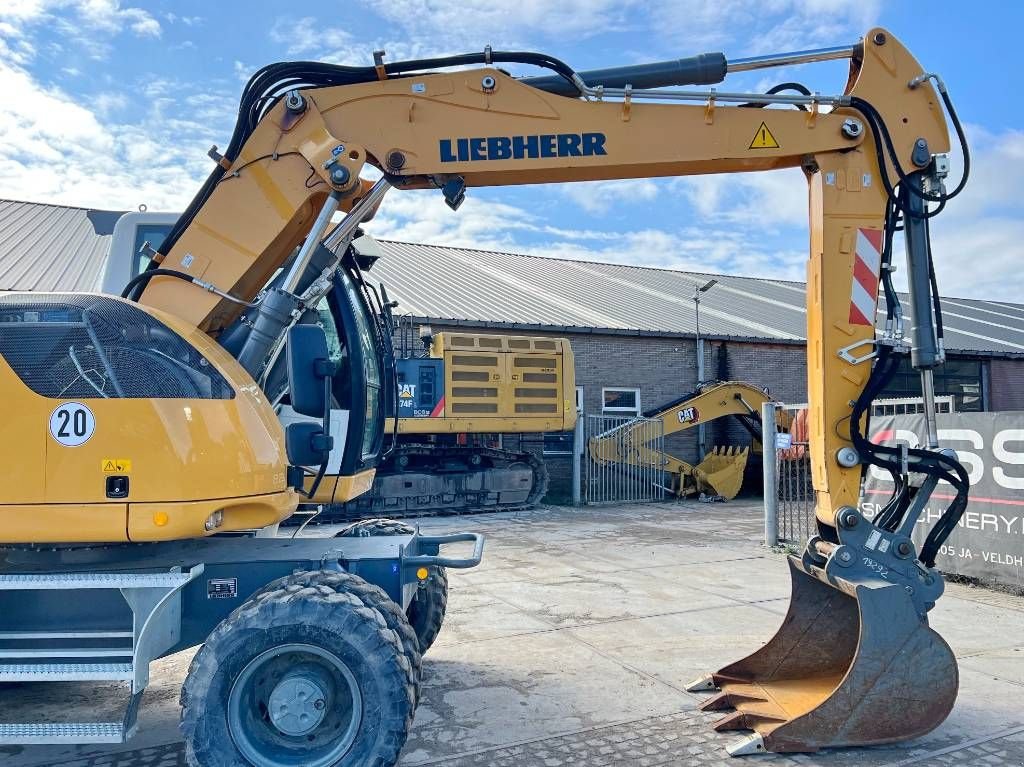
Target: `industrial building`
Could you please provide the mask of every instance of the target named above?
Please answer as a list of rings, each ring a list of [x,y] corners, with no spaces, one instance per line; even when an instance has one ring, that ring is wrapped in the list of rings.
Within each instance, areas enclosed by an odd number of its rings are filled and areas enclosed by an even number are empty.
[[[804,287],[802,283],[550,258],[508,253],[381,240],[384,255],[371,271],[374,279],[386,284],[403,320],[397,343],[407,353],[417,352],[418,327],[429,325],[434,332],[450,329],[525,335],[552,335],[570,338],[575,354],[579,406],[587,414],[639,415],[696,388],[698,380],[698,345],[704,348],[704,380],[737,378],[761,385],[782,402],[797,403],[806,400]],[[97,290],[113,228],[121,213],[0,199],[0,290]],[[1024,304],[945,297],[942,302],[948,362],[936,374],[936,394],[953,396],[958,411],[1024,410]],[[571,435],[553,434],[522,440],[544,454],[553,477],[549,499],[564,500],[570,496]],[[906,366],[883,397],[918,397],[917,375]],[[697,459],[696,433],[688,433],[672,444],[672,452],[687,460]],[[719,426],[707,436],[708,445],[734,437]],[[697,293],[713,279],[712,288]]]

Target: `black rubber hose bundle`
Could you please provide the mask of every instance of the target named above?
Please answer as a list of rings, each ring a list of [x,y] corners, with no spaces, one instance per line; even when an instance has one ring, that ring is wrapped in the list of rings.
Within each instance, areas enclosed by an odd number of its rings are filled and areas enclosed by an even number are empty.
[[[376,66],[353,67],[306,61],[270,63],[258,70],[244,87],[233,132],[223,156],[228,162],[233,162],[261,119],[287,91],[295,89],[312,89],[370,82],[379,79]],[[422,71],[474,64],[517,63],[536,66],[554,71],[576,87],[576,73],[561,60],[545,54],[517,51],[489,51],[443,57],[420,59],[382,64],[387,75],[405,76]],[[218,163],[160,246],[159,252],[166,255],[208,199],[227,170]]]

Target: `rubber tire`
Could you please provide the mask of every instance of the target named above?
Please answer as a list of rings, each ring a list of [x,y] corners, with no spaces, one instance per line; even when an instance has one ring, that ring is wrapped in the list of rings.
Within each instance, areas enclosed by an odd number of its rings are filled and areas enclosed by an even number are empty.
[[[304,642],[326,648],[344,661],[357,679],[363,698],[362,722],[353,743],[336,767],[394,767],[410,731],[415,707],[415,692],[409,680],[409,667],[397,637],[378,612],[368,607],[352,593],[338,592],[324,585],[301,589],[270,591],[257,600],[250,600],[216,627],[194,658],[181,692],[181,729],[184,735],[186,760],[191,767],[249,767],[249,762],[238,752],[228,728],[227,710],[232,681],[253,658],[273,647],[292,642]]]
[[[449,586],[446,572],[443,567],[430,567],[430,576],[426,584],[418,589],[416,597],[406,611],[407,617],[418,639],[420,653],[425,654],[435,641],[441,629],[446,612]],[[349,525],[335,535],[335,537],[364,537],[398,535],[411,535],[416,531],[413,527],[401,521],[382,518],[376,518],[358,521]]]
[[[435,641],[442,627],[447,607],[449,586],[447,574],[443,567],[435,566],[430,568],[430,575],[426,583],[419,588],[407,611],[408,620],[417,637],[421,654],[425,654]]]
[[[262,599],[267,593],[283,589],[288,590],[296,590],[314,585],[330,587],[337,592],[345,592],[353,594],[367,606],[380,612],[389,628],[396,633],[403,647],[413,673],[418,699],[419,693],[419,683],[422,673],[422,656],[420,651],[418,638],[401,608],[379,587],[354,574],[346,572],[318,570],[301,572],[275,580],[254,594],[249,600]]]
[[[347,526],[337,533],[333,537],[371,537],[378,536],[413,535],[416,528],[401,521],[383,518],[375,518],[373,519],[360,520]]]

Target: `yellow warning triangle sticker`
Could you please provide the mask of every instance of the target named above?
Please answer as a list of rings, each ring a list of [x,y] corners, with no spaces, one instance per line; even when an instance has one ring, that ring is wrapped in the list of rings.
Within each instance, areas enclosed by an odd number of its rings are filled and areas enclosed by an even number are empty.
[[[111,473],[117,471],[117,467],[113,461],[108,459],[103,464],[103,471]]]
[[[748,149],[760,149],[765,148],[778,149],[780,146],[774,136],[763,121],[753,137]]]

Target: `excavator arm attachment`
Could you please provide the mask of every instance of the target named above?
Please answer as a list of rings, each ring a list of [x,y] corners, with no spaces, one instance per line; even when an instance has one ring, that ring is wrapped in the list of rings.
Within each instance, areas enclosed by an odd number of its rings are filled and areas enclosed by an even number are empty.
[[[671,479],[670,486],[675,495],[682,497],[699,493],[718,495],[730,500],[739,494],[751,446],[715,446],[696,466],[650,446],[655,440],[730,416],[738,417],[751,430],[755,443],[760,441],[760,407],[771,398],[759,387],[744,382],[728,381],[703,385],[695,391],[646,412],[643,418],[628,422],[590,439],[588,443],[588,453],[592,460],[602,464],[633,466],[657,466]],[[652,420],[660,422],[661,428],[656,430],[650,426]]]

